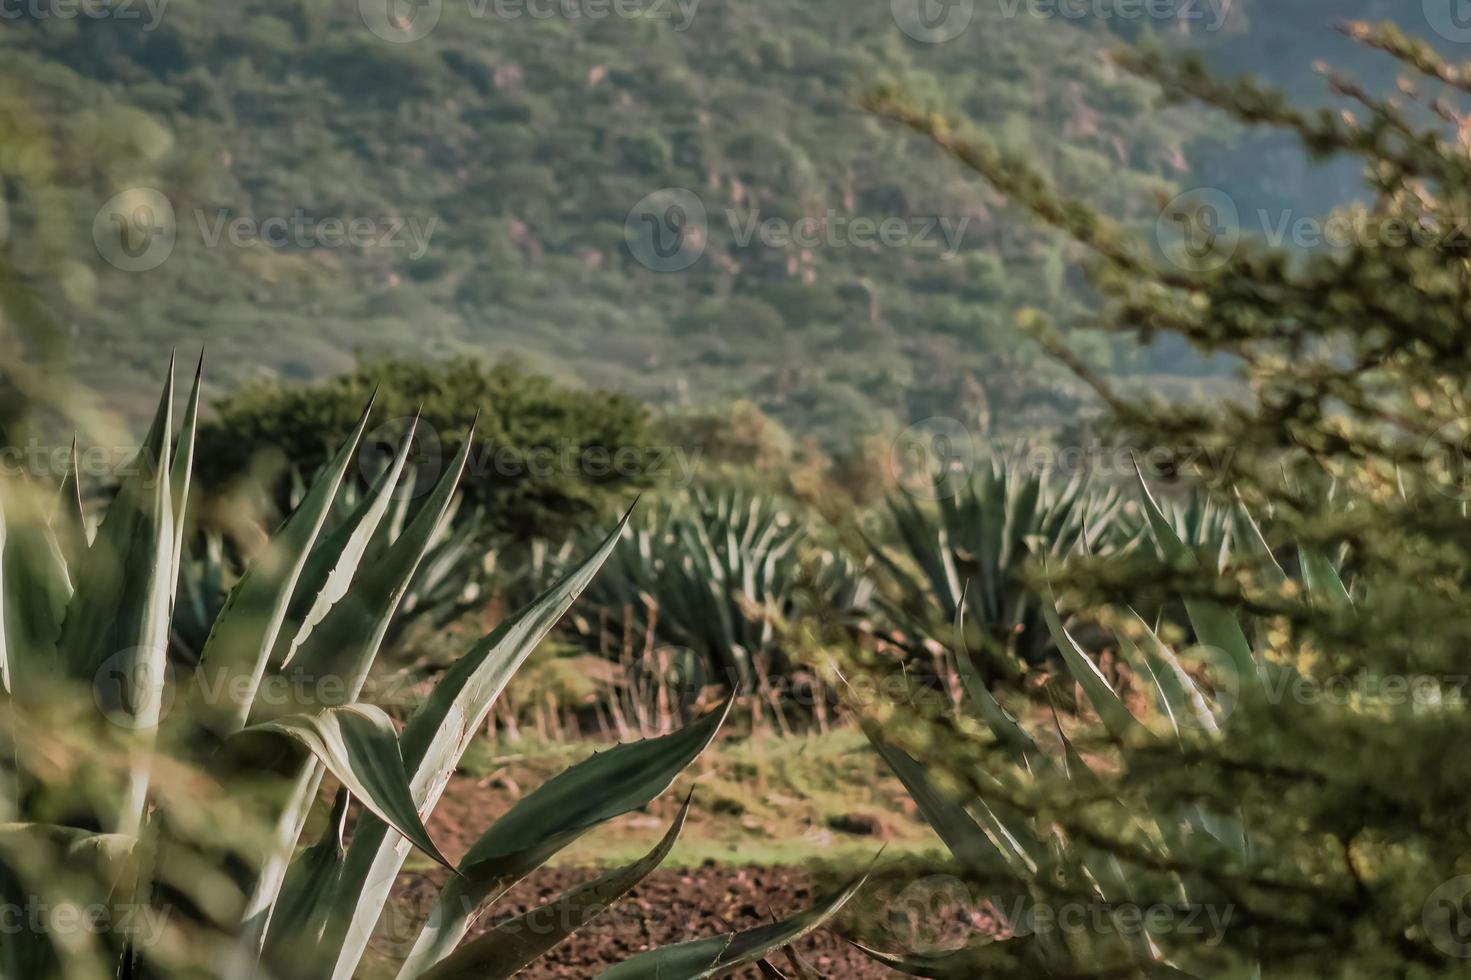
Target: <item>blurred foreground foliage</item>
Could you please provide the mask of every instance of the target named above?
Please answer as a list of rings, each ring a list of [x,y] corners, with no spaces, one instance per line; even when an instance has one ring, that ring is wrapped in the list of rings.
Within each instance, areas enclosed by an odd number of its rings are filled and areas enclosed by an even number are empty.
[[[951,873],[976,906],[1014,911],[960,949],[943,936],[895,950],[906,971],[925,976],[1464,977],[1471,868],[1470,762],[1461,748],[1471,736],[1466,654],[1471,636],[1471,488],[1465,468],[1471,412],[1471,119],[1457,108],[1471,90],[1471,68],[1449,64],[1390,25],[1349,25],[1348,35],[1396,59],[1406,76],[1386,99],[1325,68],[1331,88],[1352,104],[1337,112],[1304,113],[1254,82],[1216,82],[1199,64],[1144,47],[1117,60],[1173,98],[1201,101],[1245,123],[1289,130],[1316,156],[1359,159],[1375,201],[1340,214],[1356,232],[1344,246],[1295,253],[1219,232],[1219,213],[1187,203],[1165,213],[1185,234],[1160,250],[1057,190],[1022,159],[1006,153],[985,135],[889,89],[871,93],[870,109],[920,134],[1015,201],[1092,249],[1090,280],[1105,302],[1104,326],[1145,343],[1166,334],[1235,360],[1245,385],[1237,397],[1213,405],[1171,403],[1146,389],[1109,385],[1039,315],[1029,326],[1108,403],[1111,439],[1154,461],[1154,487],[1201,486],[1240,511],[1228,545],[1190,549],[1162,515],[1150,524],[1154,546],[1129,555],[1077,553],[1032,572],[1076,620],[1113,627],[1112,655],[1140,666],[1105,676],[1053,618],[1050,629],[1089,708],[1048,718],[1047,687],[1018,712],[1029,736],[977,680],[963,713],[870,710],[875,736],[957,856]],[[1102,909],[1079,928],[1035,928],[1032,910]],[[1228,920],[1218,931],[1183,928],[1190,909]],[[1151,624],[1178,653],[1179,675],[1148,638]],[[1150,612],[1182,602],[1188,615],[1171,624]],[[1173,913],[1140,928],[1138,914],[1152,909]],[[1129,657],[1131,635],[1156,668]],[[1202,514],[1198,539],[1220,540]]]

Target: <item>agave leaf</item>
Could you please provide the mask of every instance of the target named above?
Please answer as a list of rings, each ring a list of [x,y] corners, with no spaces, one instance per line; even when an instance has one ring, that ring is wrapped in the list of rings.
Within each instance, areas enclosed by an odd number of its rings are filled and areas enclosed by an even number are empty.
[[[604,822],[649,804],[711,743],[732,707],[734,698],[683,729],[665,736],[619,745],[574,765],[526,796],[486,831],[460,861],[460,877],[447,882],[398,977],[408,980],[450,954],[468,929],[473,915],[486,901],[504,892],[566,845]]]
[[[57,640],[72,591],[61,549],[46,523],[36,490],[27,480],[0,480],[0,689],[22,698],[26,689],[36,690],[55,671]]]
[[[744,932],[716,936],[652,950],[635,956],[602,972],[596,980],[703,980],[727,975],[743,967],[756,963],[775,951],[794,942],[823,925],[846,904],[867,879],[865,875],[806,911],[785,920]]]
[[[335,530],[319,539],[304,565],[282,629],[278,634],[270,659],[272,666],[283,667],[292,660],[300,646],[331,609],[347,592],[370,542],[390,504],[408,458],[417,425],[417,417],[405,437],[391,465],[373,492],[369,493]]]
[[[1311,547],[1299,547],[1299,562],[1305,586],[1313,604],[1326,609],[1347,609],[1352,607],[1352,600],[1338,572],[1323,553]]]
[[[285,672],[294,682],[287,687],[305,694],[310,701],[303,708],[356,700],[409,583],[442,522],[469,455],[474,429],[406,528],[349,586],[346,594],[335,603],[294,654]],[[308,761],[294,783],[288,805],[277,821],[275,848],[263,864],[246,910],[246,945],[261,949],[279,889],[315,796],[321,773],[317,764]],[[400,838],[388,839],[385,824],[369,819],[358,819],[353,847],[366,835],[399,855],[400,864],[407,851],[397,851]],[[280,706],[257,700],[253,722],[280,712]],[[415,792],[415,803],[425,815],[433,807]],[[393,881],[382,882],[379,909]],[[233,975],[251,977],[247,964]],[[363,878],[355,878],[350,890],[363,887]],[[319,685],[323,680],[333,681],[331,689]]]
[[[957,606],[954,625],[956,662],[965,690],[982,719],[1001,743],[1030,767],[1042,758],[1036,744],[1016,720],[994,697],[972,661],[966,648],[964,627],[967,591]]]
[[[354,797],[360,800],[364,806],[441,865],[452,870],[454,866],[442,855],[425,828],[410,791],[396,731],[390,717],[379,707],[366,704],[352,704],[325,708],[315,715],[290,715],[244,729],[243,735],[259,732],[274,732],[289,736],[310,750]]]
[[[173,545],[173,567],[169,590],[170,597],[177,595],[177,586],[186,530],[186,514],[190,488],[202,378],[203,352],[200,357],[173,453],[170,483],[175,530]]]
[[[1014,937],[1002,943],[982,941],[961,949],[931,953],[894,954],[877,950],[852,939],[847,940],[850,944],[875,961],[902,974],[934,980],[971,980],[1001,973],[1008,967],[1015,971],[1018,956],[1029,960],[1035,957],[1038,962],[1038,973],[1042,976],[1039,936]]]
[[[317,477],[306,496],[265,549],[238,580],[216,618],[200,656],[198,673],[201,682],[190,687],[194,704],[217,737],[224,738],[244,728],[306,559],[320,532],[367,423],[372,406],[371,400],[353,431],[324,470]]]
[[[1104,725],[1115,738],[1123,738],[1140,729],[1139,724],[1091,658],[1084,652],[1070,632],[1066,629],[1056,611],[1056,601],[1049,583],[1043,603],[1043,612],[1054,641],[1071,672],[1090,700]]]
[[[173,363],[145,442],[130,466],[98,530],[97,538],[72,576],[75,588],[67,608],[58,644],[59,654],[69,676],[91,684],[98,669],[115,657],[137,651],[119,670],[137,685],[124,699],[126,704],[137,708],[146,726],[150,712],[156,724],[157,705],[149,705],[148,688],[162,685],[167,595],[161,604],[157,596],[167,594],[167,577],[172,571],[172,518],[168,476],[173,387]],[[165,621],[159,631],[160,608]]]
[[[508,681],[589,583],[618,541],[629,518],[628,513],[592,554],[523,609],[506,620],[449,669],[407,725],[400,742],[409,771],[414,798],[423,813],[431,812],[464,752]],[[358,821],[350,847],[332,923],[323,940],[334,962],[329,974],[338,980],[351,980],[407,851],[398,841],[389,839],[384,826],[374,821]]]
[[[901,781],[927,821],[966,871],[1008,895],[995,895],[998,907],[1008,907],[1011,889],[1000,889],[1000,883],[1014,881],[1031,873],[1036,866],[1023,847],[998,821],[992,821],[991,835],[981,826],[966,808],[943,793],[930,779],[924,767],[903,750],[887,742],[875,724],[865,720],[860,726],[879,755]]]
[[[357,576],[294,653],[285,673],[301,682],[296,687],[309,693],[317,691],[317,683],[325,678],[338,682],[336,696],[345,702],[356,699],[408,587],[443,522],[467,462],[474,437],[473,427],[466,435],[459,451],[399,536]],[[256,705],[258,712],[267,712],[272,705]],[[319,691],[330,702],[333,691]],[[355,549],[361,542],[348,540]]]
[[[685,822],[690,806],[687,798],[664,838],[646,855],[637,862],[610,872],[561,896],[557,901],[540,907],[502,924],[460,948],[420,976],[425,980],[507,980],[603,912],[634,888],[667,858]]]
[[[51,526],[61,551],[70,578],[90,544],[82,499],[76,443],[74,438],[70,448],[68,471],[59,490],[56,506],[51,519]]]
[[[75,589],[68,603],[57,646],[59,667],[72,679],[106,688],[112,698],[113,720],[137,731],[143,743],[152,741],[161,717],[166,674],[166,649],[172,603],[173,543],[174,535],[169,470],[173,389],[173,361],[151,427],[75,576]],[[117,809],[115,830],[128,835],[138,830],[146,807],[148,765],[140,753],[131,770],[125,802]]]
[[[1155,682],[1156,690],[1167,708],[1178,735],[1181,720],[1187,719],[1202,730],[1214,733],[1219,729],[1206,697],[1180,663],[1176,656],[1142,617],[1131,608],[1130,612],[1143,631],[1145,643],[1142,651],[1125,636],[1119,635],[1119,642],[1126,652],[1137,654],[1144,663]]]
[[[1184,603],[1188,617],[1200,643],[1223,651],[1231,660],[1243,683],[1258,686],[1261,680],[1256,661],[1247,638],[1238,621],[1229,611],[1216,603],[1195,598],[1184,598]],[[1150,492],[1136,463],[1136,474],[1141,491],[1141,500],[1153,537],[1165,560],[1177,568],[1188,569],[1197,567],[1198,559],[1180,540]]]
[[[331,898],[345,855],[345,830],[350,795],[346,788],[340,788],[334,800],[324,835],[296,859],[289,868],[278,897],[267,938],[265,955],[268,962],[288,958],[300,947],[317,943],[326,924]]]
[[[1253,567],[1263,575],[1265,584],[1271,589],[1279,591],[1288,581],[1288,577],[1281,567],[1267,542],[1260,528],[1238,496],[1235,503],[1234,539],[1241,550],[1253,560]]]

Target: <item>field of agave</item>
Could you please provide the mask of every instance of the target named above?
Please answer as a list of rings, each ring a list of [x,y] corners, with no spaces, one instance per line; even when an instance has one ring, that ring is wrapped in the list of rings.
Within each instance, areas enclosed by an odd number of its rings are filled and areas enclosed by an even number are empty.
[[[1212,909],[1225,903],[1209,875],[1126,876],[1118,857],[1010,802],[1018,778],[1032,791],[1089,785],[1098,767],[1160,765],[1159,753],[1230,735],[1231,716],[1286,669],[1255,654],[1248,627],[1206,599],[1167,600],[1120,623],[1065,622],[1046,576],[1069,561],[1147,555],[1179,570],[1246,560],[1272,583],[1292,581],[1244,508],[1199,493],[1175,507],[1145,488],[1098,487],[997,463],[934,505],[897,497],[867,537],[868,561],[775,497],[700,493],[630,514],[605,534],[537,555],[512,585],[471,574],[489,563],[453,522],[464,450],[412,509],[393,489],[403,479],[410,439],[365,492],[349,476],[370,404],[354,435],[300,493],[296,508],[240,572],[228,572],[218,538],[186,546],[198,376],[175,434],[170,379],[138,460],[96,520],[85,514],[75,475],[57,489],[10,481],[3,495],[3,776],[0,882],[15,902],[34,895],[160,926],[61,935],[48,928],[19,930],[0,947],[0,976],[353,978],[411,852],[451,872],[396,973],[401,978],[510,977],[627,895],[667,857],[684,827],[687,801],[652,852],[467,941],[473,922],[519,881],[599,825],[647,806],[714,740],[733,709],[788,736],[814,716],[854,717],[954,857],[954,869],[1000,922],[980,947],[879,950],[851,923],[850,939],[882,965],[918,976],[979,976],[993,963],[997,937],[1019,929],[1056,890],[1111,910],[1150,894]],[[521,798],[454,862],[441,852],[425,825],[509,683],[569,612],[567,635],[626,667],[632,680],[608,704],[624,743],[573,766]],[[497,591],[513,599],[495,625],[423,685],[399,726],[367,685],[400,617],[415,609],[468,606]],[[861,886],[861,874],[791,920],[641,953],[606,971],[607,978],[721,976],[751,964],[781,976],[768,956],[832,918]],[[1150,827],[1142,842],[1160,868],[1197,859],[1246,862],[1254,842],[1239,812],[1149,799],[1105,801],[1120,820]],[[1220,965],[1147,930],[1108,929],[1081,946],[1032,930],[1024,959],[1047,976],[1101,962],[1209,974]],[[1302,548],[1290,565],[1312,604],[1349,608],[1351,595],[1329,559]],[[915,724],[963,725],[971,717],[983,725],[955,750],[925,761],[902,743]],[[1005,690],[1035,706],[1026,678],[1052,678],[1053,734],[1038,735],[1000,704]],[[851,679],[900,672],[907,695],[884,705],[856,697]],[[986,774],[973,804],[940,787]],[[848,654],[811,642],[820,620],[836,630]],[[677,665],[647,657],[671,645],[685,655]],[[1176,655],[1164,635],[1186,639],[1190,656]],[[524,927],[553,911],[556,929]]]
[[[175,434],[172,371],[141,455],[91,532],[73,480],[60,489],[6,485],[3,528],[3,780],[0,784],[0,886],[10,908],[87,909],[117,927],[58,929],[56,915],[27,919],[0,942],[0,975],[8,978],[194,976],[353,977],[405,858],[414,850],[453,872],[398,975],[402,977],[509,977],[627,893],[663,860],[682,829],[682,813],[649,855],[556,899],[553,930],[504,925],[472,942],[460,943],[479,910],[578,837],[653,800],[712,741],[729,711],[729,701],[664,737],[625,744],[579,763],[520,799],[455,863],[442,854],[424,826],[495,698],[614,550],[621,527],[456,660],[400,730],[380,707],[358,700],[364,681],[451,505],[464,451],[398,531],[374,551],[408,445],[370,494],[328,523],[368,414],[228,593],[191,664],[170,660],[168,639],[190,490],[191,454],[198,408],[198,377]],[[809,913],[752,933],[715,936],[640,954],[606,972],[607,977],[713,976],[753,963],[826,920],[854,893],[855,882],[818,903]],[[317,842],[301,847],[304,830],[313,820],[324,827]],[[328,778],[339,788],[330,804],[318,792]]]
[[[0,473],[0,980],[488,980],[590,975],[607,980],[954,978],[1205,980],[1431,980],[1466,976],[1471,954],[1470,760],[1471,536],[1471,268],[1465,244],[1425,235],[1298,252],[1258,243],[1149,242],[1062,193],[1030,163],[885,83],[862,96],[862,107],[922,138],[1097,256],[1088,276],[1108,328],[1149,345],[1161,332],[1233,361],[1242,383],[1222,399],[1165,396],[1127,371],[1105,378],[1040,309],[1019,320],[1107,409],[1078,423],[1089,446],[1138,447],[1147,464],[1067,473],[995,447],[983,460],[925,455],[918,479],[852,480],[893,491],[826,500],[822,482],[712,466],[608,516],[564,466],[520,500],[526,486],[474,485],[478,415],[420,472],[412,421],[349,382],[351,431],[302,432],[310,395],[294,389],[287,427],[301,446],[324,445],[249,487],[268,507],[203,482],[213,420],[200,427],[202,366],[186,396],[169,373],[136,456],[104,487],[70,473]],[[1252,81],[1214,83],[1198,62],[1146,46],[1119,53],[1109,65],[1254,123],[1294,131],[1310,153],[1359,157],[1371,176],[1374,214],[1422,231],[1462,222],[1471,200],[1471,118],[1445,96],[1471,94],[1471,73],[1390,25],[1348,24],[1343,32],[1408,72],[1387,101],[1329,73],[1355,112],[1299,113]],[[598,408],[565,415],[542,378],[531,414],[593,428]],[[1196,211],[1161,201],[1160,233]],[[509,509],[539,528],[506,541]],[[495,392],[515,390],[516,367],[499,366]],[[435,389],[439,410],[467,406]]]

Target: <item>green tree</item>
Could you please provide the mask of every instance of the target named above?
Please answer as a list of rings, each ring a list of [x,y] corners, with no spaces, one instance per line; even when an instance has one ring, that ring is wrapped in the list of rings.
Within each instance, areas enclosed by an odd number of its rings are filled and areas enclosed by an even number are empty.
[[[459,449],[472,423],[477,431],[476,449],[461,485],[466,505],[484,505],[485,530],[500,539],[560,538],[626,504],[637,491],[680,476],[673,454],[662,446],[644,406],[628,396],[565,386],[509,363],[490,366],[470,360],[439,363],[384,359],[363,361],[352,373],[321,382],[295,385],[267,383],[248,386],[214,404],[215,416],[201,431],[197,460],[204,485],[218,489],[251,473],[264,473],[275,497],[283,502],[291,487],[290,471],[306,475],[323,465],[334,442],[351,432],[365,399],[377,389],[368,448],[361,453],[356,478],[367,482],[375,477],[383,458],[370,447],[395,444],[417,415],[416,445],[417,487],[431,486],[440,469]]]
[[[1394,99],[1379,98],[1342,76],[1327,77],[1352,110],[1305,113],[1254,81],[1218,82],[1196,62],[1144,48],[1116,60],[1174,97],[1198,100],[1243,122],[1291,131],[1313,155],[1361,160],[1375,203],[1347,208],[1339,247],[1273,248],[1222,225],[1219,197],[1165,208],[1159,241],[1150,241],[1059,192],[1023,160],[1005,155],[985,137],[884,89],[867,99],[872,110],[926,137],[1013,200],[1092,250],[1091,281],[1106,305],[1102,325],[1143,342],[1170,335],[1233,362],[1242,384],[1226,400],[1183,402],[1109,384],[1038,315],[1028,325],[1102,397],[1114,439],[1154,462],[1147,482],[1158,492],[1183,479],[1240,501],[1232,549],[1208,555],[1178,545],[1162,519],[1132,556],[1072,560],[1046,569],[1064,609],[1143,644],[1149,635],[1127,616],[1184,596],[1188,625],[1165,632],[1180,653],[1175,693],[1201,688],[1217,706],[1209,724],[1143,723],[1082,654],[1069,665],[1093,707],[1054,726],[1043,701],[1017,713],[1063,736],[1033,743],[980,687],[970,691],[991,735],[961,740],[948,713],[908,731],[893,723],[874,735],[882,743],[903,743],[926,764],[889,754],[983,896],[1020,893],[1024,908],[1070,909],[1112,895],[1106,916],[1064,934],[1050,928],[950,954],[931,945],[902,964],[922,976],[1420,977],[1465,976],[1471,867],[1466,653],[1471,636],[1471,485],[1465,464],[1471,432],[1471,249],[1463,220],[1471,210],[1471,140],[1456,98],[1471,93],[1471,73],[1388,25],[1353,25],[1349,35],[1397,59],[1406,74]],[[1118,910],[1178,909],[1183,901],[1227,920],[1217,935],[1166,926],[1128,929]],[[1167,693],[1169,684],[1136,670],[1133,684]],[[1039,837],[1001,833],[1006,826],[1037,828]],[[1236,658],[1225,670],[1211,648]]]

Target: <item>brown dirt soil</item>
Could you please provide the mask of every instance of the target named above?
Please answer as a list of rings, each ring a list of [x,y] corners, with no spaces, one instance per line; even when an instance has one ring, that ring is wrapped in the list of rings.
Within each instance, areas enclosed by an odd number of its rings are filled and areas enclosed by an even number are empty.
[[[516,976],[533,980],[568,978],[587,980],[612,965],[649,948],[760,926],[807,908],[817,894],[810,874],[799,868],[730,867],[711,864],[691,869],[659,869],[618,905]],[[373,957],[386,962],[404,954],[433,902],[441,872],[401,875],[394,907],[386,915],[372,946]],[[821,975],[839,980],[866,980],[901,976],[877,964],[824,928],[797,943],[798,954]],[[510,892],[475,926],[474,935],[501,921],[552,901],[564,891],[597,876],[596,869],[543,868]],[[772,962],[786,973],[793,973],[784,955],[777,953]],[[757,980],[762,976],[755,967],[732,976]]]

